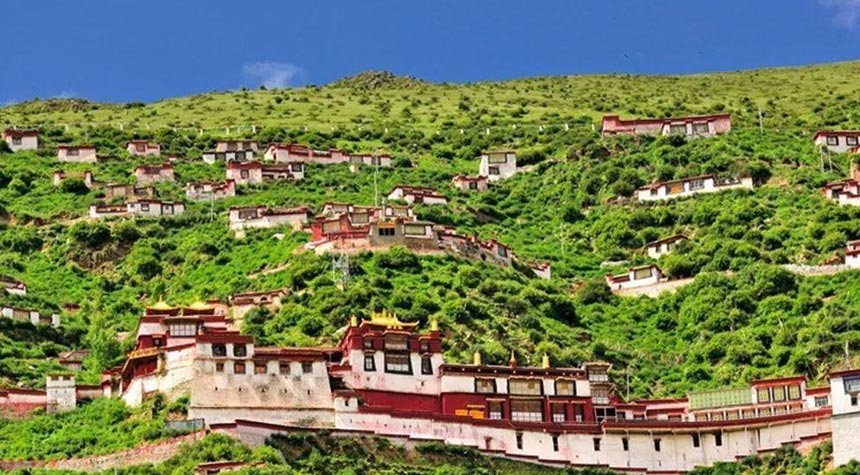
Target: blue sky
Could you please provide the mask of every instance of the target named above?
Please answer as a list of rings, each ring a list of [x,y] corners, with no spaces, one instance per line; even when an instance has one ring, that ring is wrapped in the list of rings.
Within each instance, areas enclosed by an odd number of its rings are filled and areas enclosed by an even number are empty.
[[[459,82],[508,79],[541,75],[605,73],[685,73],[839,61],[860,58],[860,0],[518,0],[364,0],[358,1],[112,0],[5,1],[0,16],[0,104],[37,97],[75,96],[101,101],[148,101],[209,91],[247,87],[321,84],[368,69],[382,69],[435,81]]]

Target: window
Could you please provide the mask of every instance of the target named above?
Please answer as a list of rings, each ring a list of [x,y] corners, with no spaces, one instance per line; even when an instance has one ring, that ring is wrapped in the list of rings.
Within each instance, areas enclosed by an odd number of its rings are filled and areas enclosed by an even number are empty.
[[[289,363],[287,363],[283,362],[279,364],[279,371],[281,375],[290,375],[291,373],[291,368]]]
[[[236,357],[243,357],[247,356],[247,349],[245,345],[243,344],[234,344],[233,349],[233,356]]]
[[[720,432],[714,434],[715,442],[715,446],[722,446],[723,442],[722,437],[722,433]]]
[[[243,179],[248,179],[249,177],[249,171],[247,170],[241,170],[240,173],[240,177]]]
[[[670,125],[670,134],[675,135],[686,135],[687,131],[687,129],[686,124],[674,124]]]
[[[856,136],[848,136],[850,137],[846,137],[846,145],[851,146],[857,146],[858,144],[858,137]]]
[[[561,423],[567,421],[566,403],[551,403],[551,409],[552,421],[557,423]]]
[[[374,343],[372,338],[366,337],[363,341],[363,348],[367,350],[373,350],[374,348]]]
[[[395,228],[391,227],[381,227],[379,228],[378,229],[378,235],[381,236],[395,236]]]
[[[542,395],[542,385],[540,380],[534,379],[515,379],[511,378],[509,381],[509,394],[518,395]]]
[[[488,401],[488,418],[494,420],[499,420],[503,419],[503,403],[500,401]]]
[[[376,371],[374,353],[368,353],[364,355],[364,370],[370,372]]]
[[[468,186],[470,190],[477,190],[478,188],[478,183],[474,181],[470,182],[469,181],[469,186]]]
[[[169,332],[171,336],[182,337],[195,336],[197,332],[197,325],[192,323],[193,324],[173,324],[169,326]]]
[[[475,392],[489,394],[496,393],[496,383],[495,379],[489,378],[475,378]]]
[[[629,440],[626,436],[621,439],[622,443],[622,447],[623,451],[629,451]]]
[[[508,254],[508,250],[506,247],[502,246],[498,246],[498,255],[503,258],[507,258]]]
[[[516,443],[517,449],[522,450],[523,448],[523,434],[517,431],[516,436]]]
[[[312,373],[313,371],[313,363],[311,362],[307,362],[307,361],[301,363],[302,371],[304,373]]]
[[[234,374],[244,374],[245,372],[245,363],[243,362],[234,362],[233,366],[233,370]]]
[[[252,142],[248,141],[242,143],[243,149],[248,150],[252,149]]]
[[[692,434],[692,444],[694,448],[696,448],[700,447],[700,438],[699,434]]]
[[[266,374],[267,369],[267,365],[264,363],[255,363],[254,368],[254,374]]]
[[[704,188],[704,180],[700,179],[696,179],[689,182],[690,190],[699,190]]]
[[[830,146],[838,146],[839,144],[839,137],[837,136],[828,136],[826,140],[827,140],[827,145]]]
[[[360,213],[350,213],[350,221],[354,224],[367,224],[369,221],[369,214],[364,212]]]
[[[511,408],[511,420],[519,422],[543,422],[543,400],[513,400],[510,402]]]
[[[558,396],[576,396],[576,388],[575,381],[571,380],[557,380],[555,383],[555,394]]]
[[[236,151],[237,149],[238,148],[236,143],[234,142],[227,142],[226,145],[226,150],[229,151]]]
[[[558,453],[559,449],[559,442],[558,437],[557,435],[553,435],[552,438],[553,451]]]
[[[575,404],[573,407],[574,422],[583,422],[584,420],[584,405],[580,404]]]
[[[815,397],[814,401],[815,407],[821,407],[828,406],[829,404],[829,398],[826,396],[818,396],[820,397]]]
[[[20,137],[13,137],[12,140],[12,145],[21,145],[22,143],[22,138]]]
[[[67,149],[67,156],[79,156],[79,149],[75,148],[71,148],[73,149]]]
[[[323,223],[322,228],[323,233],[329,233],[340,232],[341,226],[339,221],[333,221],[331,222],[327,222]]]
[[[661,450],[661,439],[654,439],[654,448],[655,452],[660,452]]]
[[[212,350],[213,356],[218,357],[226,357],[227,354],[226,349],[226,345],[222,344],[213,344],[212,346]]]
[[[594,438],[593,441],[593,450],[597,452],[601,450],[601,439],[599,438]]]
[[[751,418],[755,418],[756,414],[754,409],[744,409],[742,413],[742,417],[745,419]]]
[[[651,267],[646,267],[648,268],[635,269],[633,279],[634,280],[646,279],[652,277],[653,271]]]
[[[767,388],[758,388],[757,393],[757,399],[758,403],[765,403],[770,402],[770,396],[769,389]]]
[[[409,354],[395,353],[385,353],[385,370],[387,373],[404,374],[412,374],[410,359]]]
[[[709,124],[707,123],[694,123],[693,126],[693,133],[696,134],[708,134],[710,130],[709,129]]]
[[[422,353],[430,353],[430,341],[425,339],[423,339],[419,341],[419,351]]]
[[[611,407],[598,407],[594,408],[596,421],[599,423],[603,421],[604,419],[613,420],[616,418],[616,412],[615,408]]]
[[[853,406],[857,406],[858,404],[858,397],[856,394],[852,394],[850,397],[850,405]]]
[[[290,166],[290,170],[293,172],[303,172],[303,164],[301,163],[292,163]]]
[[[222,152],[220,153],[215,153],[215,159],[217,160],[226,161],[226,154]]]
[[[488,154],[488,163],[492,163],[496,164],[505,163],[507,162],[507,155],[503,153],[490,153],[492,154]]]
[[[141,211],[144,212],[148,212],[150,211],[150,207],[148,203],[141,203]]]
[[[489,167],[488,170],[488,174],[491,175],[496,176],[500,175],[500,172],[499,167]]]
[[[784,402],[786,399],[785,387],[781,386],[772,388],[772,396],[774,402]]]
[[[373,156],[375,157],[371,157],[371,164],[377,166],[381,165],[381,158],[379,157]]]
[[[431,358],[427,356],[423,357],[422,356],[421,365],[421,371],[422,375],[432,375],[433,373],[432,367]]]
[[[801,400],[801,389],[800,384],[788,385],[788,400]]]
[[[218,362],[220,363],[216,363],[216,372],[223,372],[224,370],[224,363],[222,362]]]
[[[153,338],[153,344],[155,347],[159,347],[162,346],[162,339],[160,338]]]

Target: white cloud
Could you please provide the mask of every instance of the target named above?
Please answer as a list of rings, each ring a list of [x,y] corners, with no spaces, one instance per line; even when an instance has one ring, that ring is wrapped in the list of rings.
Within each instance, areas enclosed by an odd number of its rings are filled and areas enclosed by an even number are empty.
[[[838,25],[845,27],[854,27],[860,25],[860,0],[817,0],[823,5],[833,11],[833,21]]]
[[[265,61],[242,65],[242,73],[246,80],[258,82],[267,88],[281,88],[293,86],[297,80],[304,76],[304,71],[299,67],[292,64],[269,61]]]

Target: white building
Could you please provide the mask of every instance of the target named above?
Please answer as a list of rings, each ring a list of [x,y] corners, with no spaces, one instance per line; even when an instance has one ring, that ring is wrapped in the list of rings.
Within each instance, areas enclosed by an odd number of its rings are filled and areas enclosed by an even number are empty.
[[[235,180],[229,179],[223,182],[204,181],[190,182],[186,184],[186,198],[191,201],[219,200],[236,196],[235,187]]]
[[[397,185],[391,190],[387,196],[387,200],[403,200],[410,204],[447,205],[447,197],[439,193],[435,188],[414,186]]]
[[[233,151],[207,151],[202,154],[202,158],[204,162],[211,165],[216,162],[222,162],[239,161],[241,162],[254,160],[256,152],[255,150],[235,150]]]
[[[648,243],[646,246],[647,255],[652,259],[656,259],[671,252],[679,243],[688,240],[686,236],[679,234],[671,236],[659,240]]]
[[[852,460],[860,461],[860,408],[860,370],[855,369],[830,373],[830,393],[832,412],[832,418],[831,422],[833,446],[833,464],[838,467],[846,464]]]
[[[135,168],[134,175],[138,185],[149,185],[157,183],[174,182],[175,178],[174,167],[173,163],[165,162],[158,166],[151,166],[141,165]]]
[[[818,131],[813,138],[814,145],[834,153],[840,153],[857,152],[860,145],[860,130],[848,131],[825,131]]]
[[[7,129],[2,132],[2,140],[6,142],[10,149],[14,152],[22,150],[34,150],[38,149],[38,130],[29,130]]]
[[[607,284],[612,291],[646,286],[655,284],[664,280],[661,269],[656,265],[647,265],[630,268],[626,273],[617,275],[607,274],[606,279]]]
[[[172,216],[182,214],[185,210],[185,206],[183,202],[178,202],[162,201],[155,199],[141,199],[134,201],[130,201],[125,204],[119,205],[95,204],[90,205],[88,214],[90,218],[97,219],[132,216],[137,217],[149,217]]]
[[[845,265],[846,265],[852,268],[860,268],[860,240],[854,240],[846,242],[845,261]]]
[[[226,140],[217,140],[215,151],[220,152],[250,151],[257,152],[259,148],[258,144],[256,141],[245,139],[226,139]]]
[[[515,174],[517,170],[516,159],[516,154],[511,151],[489,151],[483,153],[480,158],[479,171],[479,175],[487,177],[491,181],[509,178]]]
[[[236,161],[231,161],[227,163],[226,174],[227,178],[234,180],[238,184],[242,185],[253,184],[260,184],[264,182],[282,180],[294,181],[303,179],[305,175],[305,164],[300,162],[294,162],[283,164],[263,164],[257,161],[242,162]]]
[[[269,228],[283,226],[288,226],[295,230],[301,230],[303,226],[313,218],[313,215],[307,207],[289,208],[270,208],[266,206],[252,206],[248,207],[231,207],[229,213],[230,229],[237,230],[251,228]]]
[[[76,146],[70,145],[59,145],[57,156],[60,162],[81,163],[97,163],[97,158],[95,146],[89,145],[80,145]]]
[[[488,188],[488,178],[485,176],[471,176],[457,175],[452,180],[452,185],[461,191],[468,192],[475,192],[486,191]]]
[[[733,189],[753,189],[753,183],[752,178],[747,177],[739,179],[719,179],[710,174],[682,179],[655,183],[637,189],[637,197],[640,202],[665,200],[689,196],[701,193],[713,193]]]
[[[27,321],[34,325],[44,325],[58,327],[61,321],[59,314],[41,314],[36,310],[19,308],[8,306],[2,306],[0,309],[0,316],[14,320],[21,321]]]
[[[127,143],[127,152],[133,156],[146,156],[161,155],[161,148],[160,144],[146,141],[147,140],[132,140]]]

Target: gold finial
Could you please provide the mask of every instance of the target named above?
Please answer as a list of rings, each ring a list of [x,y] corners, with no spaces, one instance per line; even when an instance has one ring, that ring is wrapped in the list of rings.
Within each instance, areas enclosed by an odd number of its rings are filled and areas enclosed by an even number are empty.
[[[550,367],[550,359],[548,355],[549,354],[544,354],[542,361],[542,368],[545,369],[549,369]]]
[[[480,352],[476,350],[473,356],[473,364],[476,366],[480,366],[482,365],[481,356]]]
[[[514,350],[511,351],[511,356],[509,361],[509,365],[514,368],[517,364],[516,356],[515,355]]]
[[[438,332],[439,330],[438,320],[435,318],[431,320],[430,331],[433,332]]]
[[[358,325],[358,320],[356,316],[354,315],[353,314],[350,318],[350,326],[353,327],[357,327]]]

